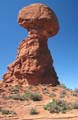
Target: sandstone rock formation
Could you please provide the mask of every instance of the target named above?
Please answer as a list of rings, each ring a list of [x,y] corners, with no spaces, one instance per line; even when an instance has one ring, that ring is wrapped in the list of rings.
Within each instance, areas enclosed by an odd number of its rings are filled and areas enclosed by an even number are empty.
[[[44,84],[53,83],[51,84],[55,86],[55,85],[59,84],[58,78],[53,66],[53,60],[51,56],[50,51],[49,52],[47,41],[48,41],[48,37],[50,37],[54,35],[58,32],[59,28],[58,21],[56,16],[54,12],[48,6],[38,3],[40,4],[33,4],[23,8],[24,9],[20,10],[18,17],[18,23],[22,26],[28,30],[28,38],[23,40],[20,44],[18,50],[17,56],[15,61],[11,64],[8,66],[8,70],[6,74],[4,74],[3,78],[3,82],[9,85],[19,84],[23,85],[34,84]]]

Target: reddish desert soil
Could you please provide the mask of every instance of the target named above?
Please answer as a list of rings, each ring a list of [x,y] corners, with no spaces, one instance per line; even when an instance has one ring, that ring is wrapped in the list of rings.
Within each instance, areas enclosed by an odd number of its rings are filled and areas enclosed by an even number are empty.
[[[50,85],[39,85],[35,86],[21,87],[12,87],[0,88],[0,109],[4,109],[6,110],[13,111],[17,114],[12,113],[14,114],[2,114],[2,112],[0,112],[0,120],[78,120],[78,109],[74,109],[66,112],[65,114],[63,113],[50,113],[49,111],[45,110],[44,111],[43,105],[47,104],[49,102],[53,99],[59,99],[64,100],[68,102],[73,102],[77,100],[78,100],[78,97],[77,96],[73,96],[72,93],[74,91],[67,89],[66,89],[60,86],[54,87],[53,87]],[[10,96],[17,95],[19,93],[21,95],[23,95],[26,91],[35,92],[39,92],[42,96],[42,100],[40,101],[34,101],[30,99],[29,100],[21,101],[22,100],[7,99],[9,95]],[[32,115],[30,113],[31,108],[36,108],[36,109],[38,112],[38,114]],[[60,95],[62,91],[65,91],[66,93],[64,97],[61,97]],[[52,97],[50,97],[50,95],[51,93],[53,93],[56,95]]]

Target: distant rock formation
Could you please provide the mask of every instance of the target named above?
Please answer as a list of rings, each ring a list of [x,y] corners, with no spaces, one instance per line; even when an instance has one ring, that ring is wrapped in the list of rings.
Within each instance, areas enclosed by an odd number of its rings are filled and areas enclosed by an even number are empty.
[[[48,6],[38,3],[36,4],[32,4],[26,7],[25,7],[21,10],[20,11],[18,17],[18,23],[22,26],[28,30],[28,38],[23,40],[20,44],[18,49],[18,53],[16,59],[13,63],[8,66],[8,70],[6,74],[4,74],[3,78],[3,82],[9,85],[14,85],[18,84],[22,85],[37,84],[50,84],[50,83],[54,86],[59,84],[58,78],[53,66],[53,60],[51,56],[50,52],[48,48],[47,41],[48,41],[48,37],[54,36],[58,31],[59,29],[58,21],[56,16],[54,12]]]

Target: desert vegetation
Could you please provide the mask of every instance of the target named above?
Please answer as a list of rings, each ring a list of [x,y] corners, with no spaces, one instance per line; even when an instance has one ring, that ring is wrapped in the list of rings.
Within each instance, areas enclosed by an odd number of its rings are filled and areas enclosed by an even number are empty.
[[[52,101],[47,104],[43,106],[45,110],[47,110],[51,113],[57,113],[62,112],[60,113],[65,113],[70,110],[74,109],[78,109],[78,101],[77,101],[73,103],[69,102],[69,103],[63,100],[57,99],[58,100],[53,99]]]

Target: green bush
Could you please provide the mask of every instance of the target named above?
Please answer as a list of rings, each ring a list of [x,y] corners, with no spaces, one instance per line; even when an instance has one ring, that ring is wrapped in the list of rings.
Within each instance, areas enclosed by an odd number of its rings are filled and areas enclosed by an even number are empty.
[[[41,101],[42,97],[38,92],[30,93],[32,92],[27,92],[21,97],[28,99],[30,99],[34,101]]]
[[[16,115],[16,112],[15,111],[11,111],[6,109],[1,109],[0,112],[4,115],[6,115],[11,114]]]
[[[36,92],[31,94],[31,99],[34,101],[41,101],[42,100],[42,96],[38,93]]]
[[[21,96],[26,99],[32,98],[31,97],[31,93],[30,92],[26,92]]]
[[[12,95],[14,96],[9,96],[8,99],[18,100],[23,101],[28,100],[26,97],[18,95]]]
[[[20,95],[18,94],[6,97],[6,99],[11,99],[23,101],[31,99],[31,100],[36,101],[41,101],[42,100],[42,96],[38,93],[36,92],[32,93],[30,92],[26,92],[22,95]]]
[[[48,103],[47,105],[44,105],[44,109],[49,111],[51,113],[59,113],[60,112],[65,113],[66,111],[71,109],[71,104],[68,104],[66,101],[62,100],[54,100],[53,98],[53,101]]]
[[[10,114],[10,111],[8,110],[4,110],[6,109],[2,110],[2,114],[8,114],[6,115]]]

